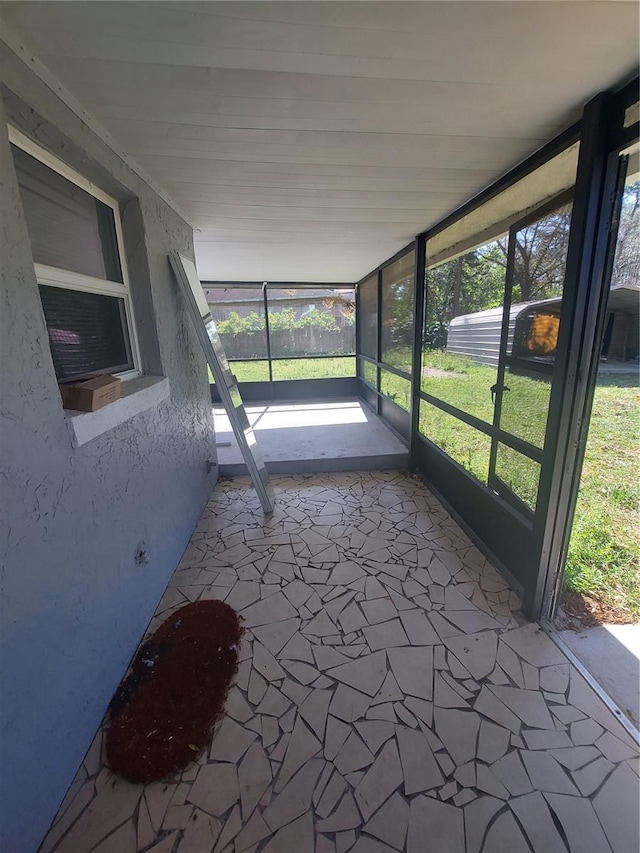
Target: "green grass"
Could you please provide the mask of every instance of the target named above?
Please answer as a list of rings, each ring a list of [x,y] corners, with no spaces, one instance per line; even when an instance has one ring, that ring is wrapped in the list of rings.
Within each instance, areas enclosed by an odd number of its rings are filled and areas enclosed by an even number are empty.
[[[564,580],[564,589],[590,594],[610,606],[624,610],[636,621],[640,619],[640,583],[638,560],[640,540],[638,528],[638,511],[640,507],[640,446],[638,438],[640,425],[640,394],[637,378],[630,376],[616,376],[613,385],[614,375],[600,377],[596,390],[574,523],[569,549]]]
[[[493,423],[494,407],[491,395],[491,388],[497,380],[497,369],[492,366],[475,363],[470,358],[437,350],[423,352],[422,390],[488,423]],[[503,429],[539,447],[543,447],[551,383],[543,379],[506,373],[505,384],[510,390],[503,393],[501,424]]]
[[[351,377],[355,376],[355,357],[350,355],[345,357],[293,359],[273,360],[273,380],[313,379]],[[231,363],[231,369],[239,382],[256,382],[269,380],[268,363],[266,359],[258,361],[235,361]],[[213,378],[209,369],[209,381],[213,384]]]
[[[610,606],[625,610],[633,619],[640,620],[640,590],[638,513],[640,508],[640,395],[637,377],[624,375],[601,375],[597,384],[582,477],[564,578],[564,589],[591,594]],[[424,366],[439,371],[446,371],[451,376],[425,375],[422,389],[490,423],[493,411],[487,387],[495,382],[496,369],[439,350],[425,353]],[[447,453],[481,482],[487,483],[490,442],[487,437],[429,404],[421,403],[420,431]],[[550,388],[547,382],[524,376],[509,375],[505,383],[512,389],[504,395],[502,427],[541,447],[544,439]],[[536,503],[539,465],[501,445],[496,473],[533,509]]]
[[[381,371],[381,384],[380,391],[409,413],[411,406],[411,381],[383,369]]]
[[[450,456],[483,484],[487,484],[491,441],[488,436],[427,402],[421,400],[419,418],[419,431]]]

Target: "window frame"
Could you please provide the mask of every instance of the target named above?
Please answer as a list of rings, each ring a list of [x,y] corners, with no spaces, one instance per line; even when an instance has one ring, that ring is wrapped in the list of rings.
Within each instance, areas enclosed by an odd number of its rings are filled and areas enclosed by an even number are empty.
[[[9,124],[8,129],[9,142],[101,202],[112,210],[118,256],[123,281],[119,282],[98,278],[62,268],[37,263],[33,263],[36,278],[38,285],[85,292],[119,298],[123,300],[126,328],[122,330],[128,340],[133,368],[112,374],[124,381],[142,376],[140,350],[130,290],[130,283],[124,249],[124,241],[119,202],[50,152],[43,148],[15,127]]]

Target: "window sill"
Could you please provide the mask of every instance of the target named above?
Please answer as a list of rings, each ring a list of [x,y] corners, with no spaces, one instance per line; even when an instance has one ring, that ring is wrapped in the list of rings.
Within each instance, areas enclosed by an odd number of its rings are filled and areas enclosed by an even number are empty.
[[[169,378],[156,376],[142,376],[122,383],[122,397],[94,412],[80,412],[72,410],[65,410],[65,417],[74,447],[79,447],[141,413],[158,405],[170,395]]]

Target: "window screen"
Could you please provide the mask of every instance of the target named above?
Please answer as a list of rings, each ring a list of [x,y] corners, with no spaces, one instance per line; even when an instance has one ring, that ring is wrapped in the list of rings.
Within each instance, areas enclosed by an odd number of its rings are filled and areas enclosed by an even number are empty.
[[[35,263],[54,267],[93,277],[122,283],[123,279],[118,254],[113,209],[16,146],[12,146],[12,150],[26,222]]]
[[[386,363],[410,375],[412,367],[413,330],[415,291],[415,251],[410,251],[401,258],[384,268],[382,272],[381,339],[381,360]]]
[[[40,286],[40,294],[47,325],[51,351],[58,381],[75,378],[88,373],[102,372],[113,373],[133,369],[133,361],[129,341],[123,298],[50,286]]]
[[[377,275],[374,275],[359,285],[359,331],[360,353],[377,360],[378,355],[377,351],[378,319],[378,290]]]

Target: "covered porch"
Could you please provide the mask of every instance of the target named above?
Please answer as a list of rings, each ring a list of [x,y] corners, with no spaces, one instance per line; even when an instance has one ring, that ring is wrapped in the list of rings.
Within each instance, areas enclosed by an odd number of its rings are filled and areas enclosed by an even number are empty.
[[[239,853],[259,850],[268,853],[390,853],[530,851],[534,853],[633,851],[638,845],[638,754],[633,738],[578,671],[539,626],[521,616],[519,599],[421,481],[403,471],[275,476],[276,511],[265,518],[247,479],[226,480],[217,487],[149,626],[148,634],[188,602],[217,597],[239,610],[245,627],[238,673],[209,747],[179,775],[149,786],[132,785],[112,774],[102,757],[103,730],[99,729],[40,852],[76,853],[80,850],[119,853]]]
[[[10,853],[357,853],[635,852],[638,847],[638,731],[544,627],[557,608],[601,354],[637,370],[637,274],[629,196],[639,185],[638,10],[636,3],[264,2],[2,3],[0,183],[3,220],[2,401],[2,560],[1,846]],[[225,601],[244,619],[240,666],[212,742],[182,773],[144,788],[116,778],[103,760],[104,713],[142,638],[185,603],[209,599]],[[276,498],[273,516],[264,517],[219,413],[199,342],[167,260],[173,251],[195,261],[272,474]],[[114,373],[123,394],[99,410],[82,413],[63,408],[59,384]],[[624,312],[609,297],[624,292]]]

